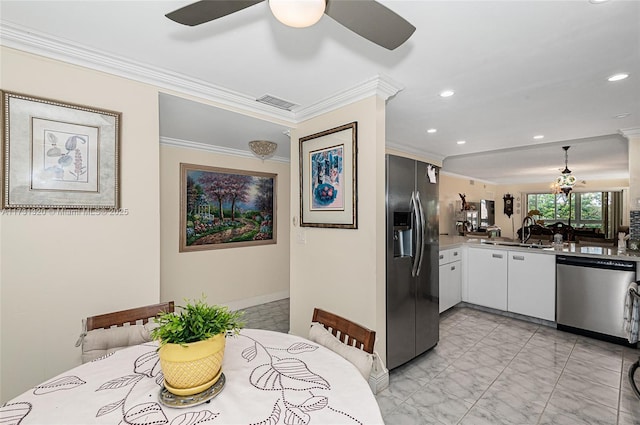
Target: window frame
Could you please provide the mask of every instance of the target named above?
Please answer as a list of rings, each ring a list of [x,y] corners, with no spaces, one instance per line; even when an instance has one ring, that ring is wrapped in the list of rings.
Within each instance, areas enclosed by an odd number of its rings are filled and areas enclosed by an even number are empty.
[[[526,204],[529,211],[533,209],[538,210],[539,200],[539,195],[554,196],[554,217],[539,217],[546,222],[551,221],[554,223],[560,222],[566,224],[571,222],[571,226],[576,227],[599,228],[604,231],[606,217],[605,208],[606,210],[605,200],[608,199],[605,192],[594,191],[592,192],[570,192],[569,196],[569,200],[571,207],[569,213],[569,217],[563,218],[559,216],[559,205],[558,200],[563,197],[566,198],[565,194],[560,194],[533,192],[526,194]],[[582,219],[582,199],[584,194],[598,194],[600,197],[600,219]],[[530,197],[535,196],[535,201],[534,206],[532,209]]]

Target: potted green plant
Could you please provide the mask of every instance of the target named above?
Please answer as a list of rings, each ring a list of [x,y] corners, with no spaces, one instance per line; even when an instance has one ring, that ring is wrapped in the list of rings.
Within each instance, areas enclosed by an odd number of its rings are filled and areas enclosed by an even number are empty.
[[[151,333],[152,338],[160,342],[159,354],[161,367],[165,378],[165,386],[167,390],[177,395],[192,395],[206,390],[216,383],[222,372],[221,367],[225,345],[225,338],[227,334],[237,334],[244,325],[241,321],[243,311],[230,311],[227,306],[208,305],[204,296],[201,300],[186,301],[186,306],[177,306],[180,310],[179,314],[171,313],[162,313],[155,318],[155,322],[158,326]]]

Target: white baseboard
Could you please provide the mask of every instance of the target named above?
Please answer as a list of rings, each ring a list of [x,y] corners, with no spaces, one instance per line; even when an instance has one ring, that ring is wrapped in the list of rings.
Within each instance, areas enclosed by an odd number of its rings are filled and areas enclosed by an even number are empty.
[[[270,302],[281,300],[289,297],[289,289],[273,293],[245,299],[224,303],[224,305],[228,306],[230,310],[237,310],[246,308]]]

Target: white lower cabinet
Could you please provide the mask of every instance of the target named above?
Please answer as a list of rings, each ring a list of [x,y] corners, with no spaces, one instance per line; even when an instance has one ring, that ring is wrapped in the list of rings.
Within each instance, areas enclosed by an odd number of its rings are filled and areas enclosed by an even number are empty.
[[[508,311],[551,321],[555,321],[555,255],[515,251],[508,251]]]
[[[479,305],[507,311],[507,258],[508,252],[503,250],[495,250],[469,247],[466,260],[468,276],[468,302]]]
[[[439,281],[439,309],[440,313],[448,309],[461,302],[461,282],[462,284],[461,249],[454,249],[444,250],[440,252]]]
[[[468,302],[479,305],[552,321],[555,321],[555,255],[523,251],[495,250],[469,247],[466,260],[468,277]]]

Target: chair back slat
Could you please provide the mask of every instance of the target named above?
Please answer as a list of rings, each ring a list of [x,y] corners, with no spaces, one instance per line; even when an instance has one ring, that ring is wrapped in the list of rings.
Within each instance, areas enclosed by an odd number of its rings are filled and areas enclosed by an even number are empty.
[[[122,326],[126,324],[135,324],[139,322],[146,325],[150,318],[154,318],[159,312],[174,312],[174,301],[162,303],[120,311],[99,315],[88,317],[86,321],[86,330],[89,331],[94,329],[115,327]]]
[[[375,331],[369,329],[356,323],[337,315],[315,307],[313,315],[312,321],[320,323],[342,342],[346,344],[363,350],[372,354],[375,342]]]

